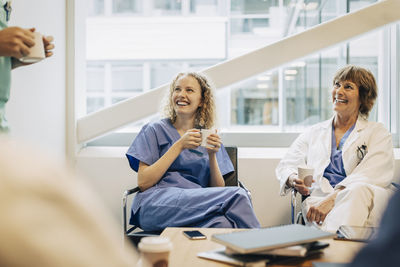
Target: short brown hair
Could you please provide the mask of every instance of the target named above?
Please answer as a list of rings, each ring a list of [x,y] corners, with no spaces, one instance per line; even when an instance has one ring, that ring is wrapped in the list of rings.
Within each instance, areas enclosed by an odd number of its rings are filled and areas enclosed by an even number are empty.
[[[174,123],[176,120],[176,113],[173,107],[172,99],[172,95],[174,91],[177,82],[179,78],[186,76],[190,76],[197,80],[201,88],[202,104],[197,110],[195,117],[195,128],[203,128],[208,129],[214,126],[215,120],[215,102],[213,94],[213,87],[210,82],[208,78],[203,74],[195,72],[182,72],[178,73],[171,83],[169,89],[169,91],[166,96],[164,108],[164,115],[168,118]]]
[[[375,79],[372,73],[368,70],[364,68],[358,66],[352,65],[347,65],[337,71],[333,79],[333,85],[337,82],[346,81],[350,81],[354,83],[358,86],[359,90],[359,95],[360,103],[359,113],[367,117],[373,106],[377,97],[377,87]]]

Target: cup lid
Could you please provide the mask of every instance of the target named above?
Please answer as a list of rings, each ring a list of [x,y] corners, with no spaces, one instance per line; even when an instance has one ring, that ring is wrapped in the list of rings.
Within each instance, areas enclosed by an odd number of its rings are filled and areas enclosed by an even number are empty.
[[[138,246],[139,246],[139,250],[143,252],[166,252],[171,250],[172,248],[172,243],[171,243],[169,238],[167,237],[145,237],[143,238],[142,238]]]
[[[298,168],[305,169],[312,169],[313,171],[314,168],[310,166],[305,164],[302,164],[298,166]]]

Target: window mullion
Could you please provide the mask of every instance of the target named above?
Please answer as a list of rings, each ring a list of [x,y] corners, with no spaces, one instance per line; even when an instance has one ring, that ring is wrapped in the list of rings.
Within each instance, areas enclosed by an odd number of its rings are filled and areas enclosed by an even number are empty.
[[[279,107],[279,127],[280,131],[283,131],[286,123],[286,95],[285,90],[283,86],[284,79],[283,78],[283,69],[281,66],[278,71],[278,88],[279,97],[278,101]]]
[[[391,36],[389,27],[385,27],[378,36],[380,36],[379,41],[378,71],[378,96],[377,100],[378,108],[378,121],[382,122],[387,128],[387,129],[391,130],[390,115],[390,81],[391,77],[390,72],[390,41],[389,41]]]

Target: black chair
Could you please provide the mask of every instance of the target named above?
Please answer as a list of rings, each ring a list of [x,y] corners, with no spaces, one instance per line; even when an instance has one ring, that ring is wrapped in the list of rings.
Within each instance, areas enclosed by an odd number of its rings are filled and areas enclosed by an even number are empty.
[[[294,224],[305,224],[302,214],[301,207],[299,212],[298,210],[297,212],[298,206],[298,205],[302,205],[297,203],[297,190],[293,189],[291,191],[291,223]],[[309,196],[305,196],[301,195],[301,203]]]
[[[139,187],[134,187],[136,188],[130,189],[125,191],[122,199],[123,225],[124,236],[136,245],[137,245],[142,237],[149,236],[156,236],[160,235],[162,231],[142,231],[138,226],[134,225],[128,226],[127,219],[127,210],[131,206],[127,207],[128,197],[140,191]],[[225,175],[224,174],[225,186],[239,186],[243,188],[247,193],[251,201],[251,194],[249,190],[238,180],[238,166],[237,147],[225,147],[226,150],[232,162],[234,169],[234,171]]]

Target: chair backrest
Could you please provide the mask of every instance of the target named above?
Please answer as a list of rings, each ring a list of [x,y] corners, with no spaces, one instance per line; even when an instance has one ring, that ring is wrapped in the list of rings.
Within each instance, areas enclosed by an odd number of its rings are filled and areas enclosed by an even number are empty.
[[[234,171],[224,175],[225,185],[226,186],[238,186],[238,172],[237,147],[230,146],[225,148],[232,162],[234,169]]]

